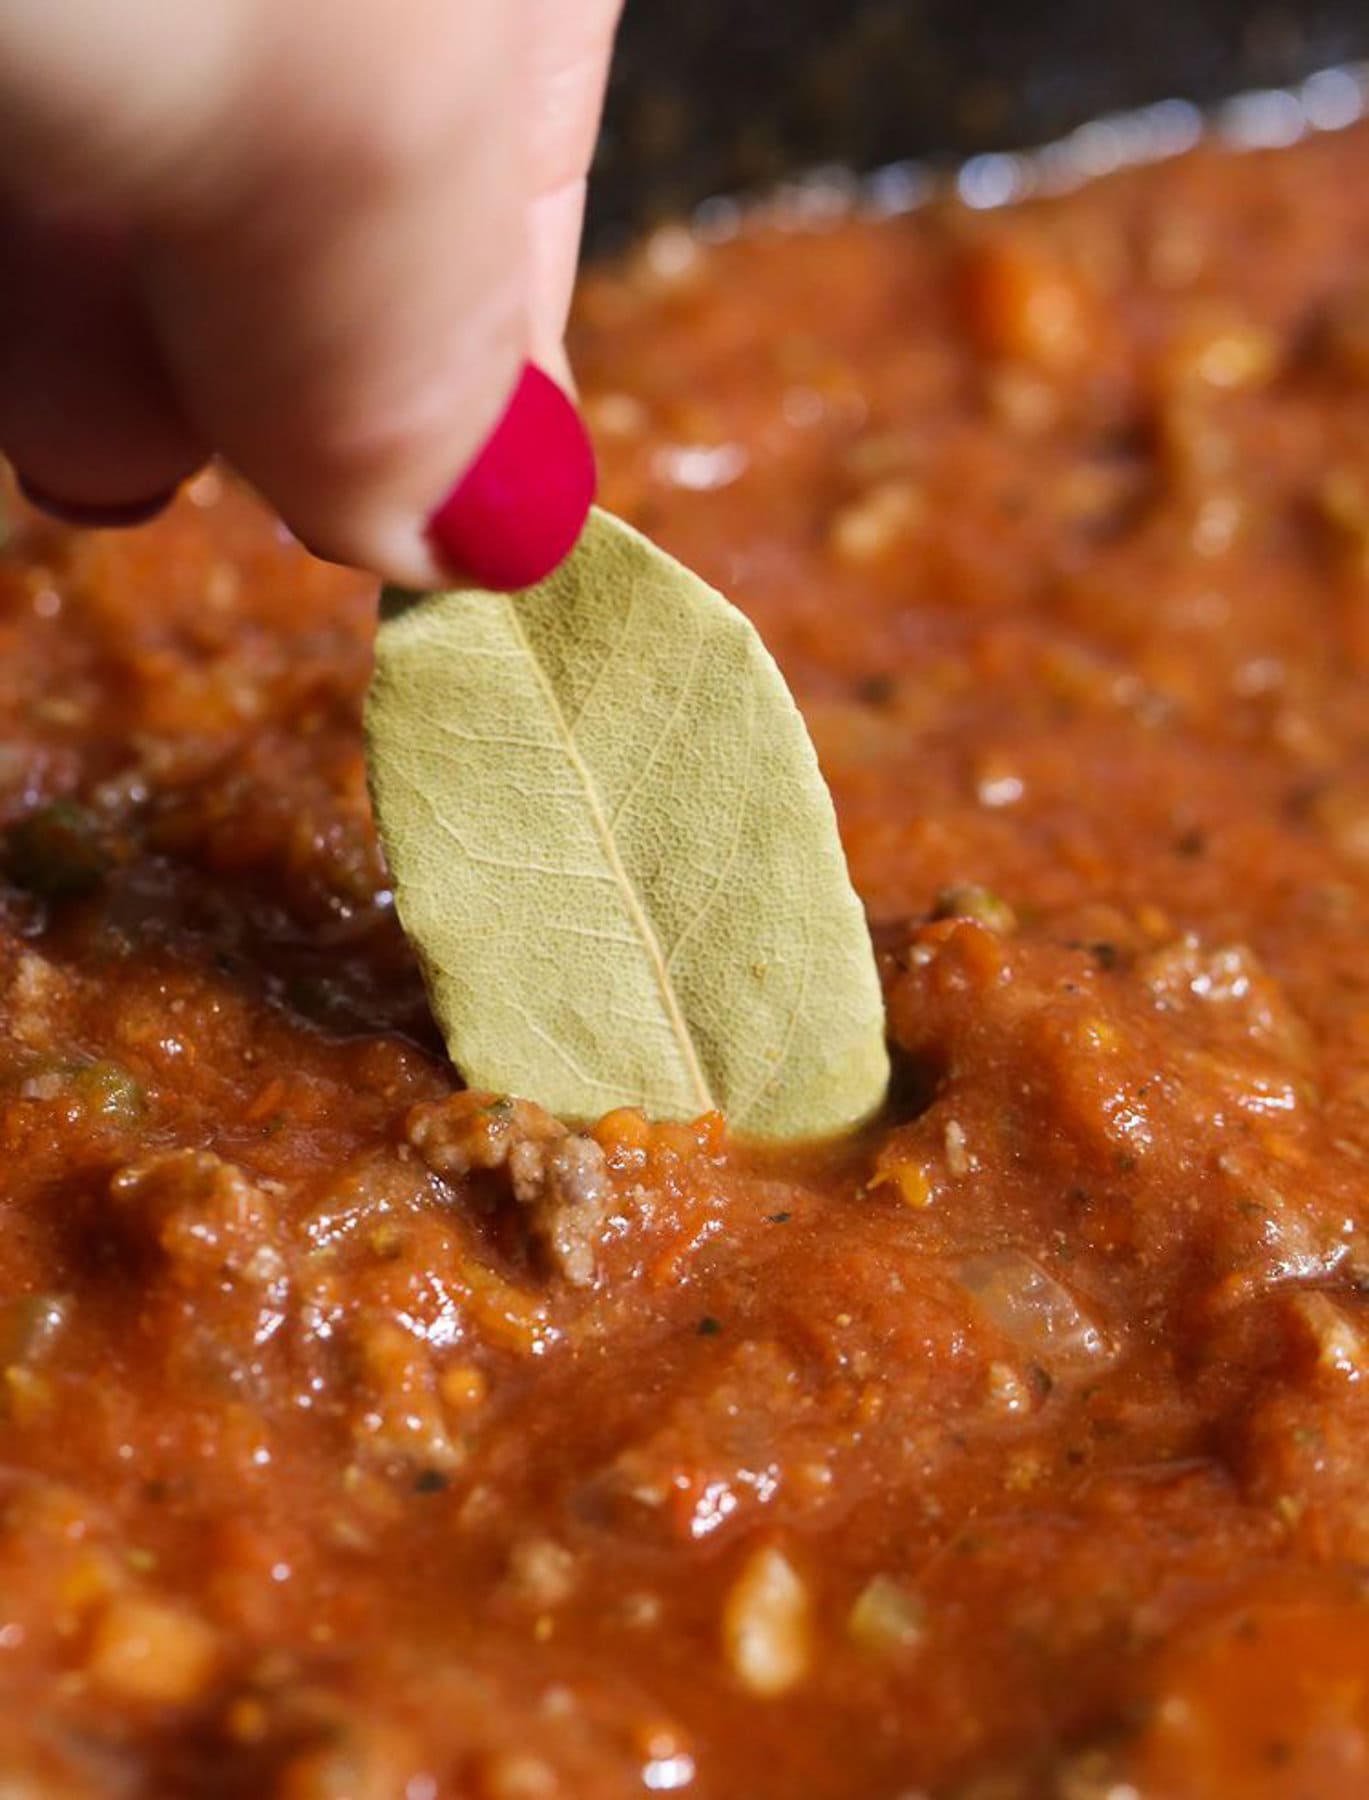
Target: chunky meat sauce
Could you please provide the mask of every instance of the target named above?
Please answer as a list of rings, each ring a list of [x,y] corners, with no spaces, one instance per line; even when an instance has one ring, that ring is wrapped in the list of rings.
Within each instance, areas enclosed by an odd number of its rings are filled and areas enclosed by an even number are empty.
[[[427,1017],[367,816],[358,725],[375,594],[309,557],[215,471],[197,478],[166,521],[129,535],[68,534],[11,504],[0,596],[0,1777],[5,1800],[606,1800],[652,1792],[731,1800],[1315,1800],[1369,1795],[1369,134],[1357,128],[1272,153],[1199,152],[1021,209],[750,225],[726,243],[666,230],[582,286],[575,343],[609,503],[711,576],[755,616],[810,718],[882,961],[898,1075],[885,1116],[853,1142],[796,1152],[738,1145],[719,1118],[665,1125],[626,1111],[570,1131],[522,1097],[460,1093]]]

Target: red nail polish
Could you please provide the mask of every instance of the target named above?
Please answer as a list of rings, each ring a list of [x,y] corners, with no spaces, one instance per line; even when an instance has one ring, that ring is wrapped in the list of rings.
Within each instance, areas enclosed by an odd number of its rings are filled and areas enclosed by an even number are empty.
[[[52,495],[16,472],[16,479],[21,492],[30,503],[52,517],[70,526],[85,529],[130,527],[145,523],[159,515],[174,499],[177,491],[174,487],[144,501],[105,505],[69,501]]]
[[[594,496],[596,481],[594,457],[582,420],[566,394],[538,368],[528,362],[506,410],[476,460],[429,520],[428,533],[437,558],[455,573],[482,586],[507,591],[530,586],[548,575],[570,551],[581,531]]]

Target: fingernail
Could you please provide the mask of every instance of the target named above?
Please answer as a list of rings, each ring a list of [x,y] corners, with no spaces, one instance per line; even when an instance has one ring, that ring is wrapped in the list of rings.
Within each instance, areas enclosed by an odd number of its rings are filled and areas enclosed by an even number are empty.
[[[174,499],[177,491],[174,487],[144,501],[105,505],[75,502],[56,497],[17,473],[17,483],[25,498],[33,505],[54,518],[73,527],[91,529],[130,527],[145,523],[159,515]]]
[[[561,388],[530,362],[523,369],[511,401],[475,461],[428,521],[428,535],[437,558],[453,573],[482,586],[505,591],[528,587],[546,577],[572,549],[583,527],[596,487],[594,456],[582,420]]]

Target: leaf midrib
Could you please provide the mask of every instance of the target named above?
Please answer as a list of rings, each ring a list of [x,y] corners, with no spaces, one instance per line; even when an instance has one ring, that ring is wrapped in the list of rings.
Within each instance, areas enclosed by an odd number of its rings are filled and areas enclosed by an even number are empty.
[[[512,630],[533,671],[566,756],[582,786],[588,811],[609,870],[622,896],[628,918],[642,946],[658,988],[667,1022],[677,1043],[700,1111],[714,1111],[717,1105],[702,1066],[658,934],[622,860],[610,820],[600,798],[593,772],[581,753],[560,700],[511,598],[504,598]]]

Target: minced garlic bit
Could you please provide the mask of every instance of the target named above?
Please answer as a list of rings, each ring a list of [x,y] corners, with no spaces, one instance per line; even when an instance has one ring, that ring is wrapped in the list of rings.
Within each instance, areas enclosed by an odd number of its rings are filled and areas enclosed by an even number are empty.
[[[871,1578],[856,1597],[847,1618],[847,1631],[850,1638],[864,1649],[881,1654],[910,1649],[920,1643],[925,1634],[925,1609],[920,1598],[893,1577],[880,1574]]]
[[[724,1653],[736,1679],[755,1696],[774,1697],[787,1692],[799,1683],[808,1671],[811,1653],[810,1599],[805,1583],[779,1548],[770,1545],[752,1554],[727,1597],[723,1618]]]

